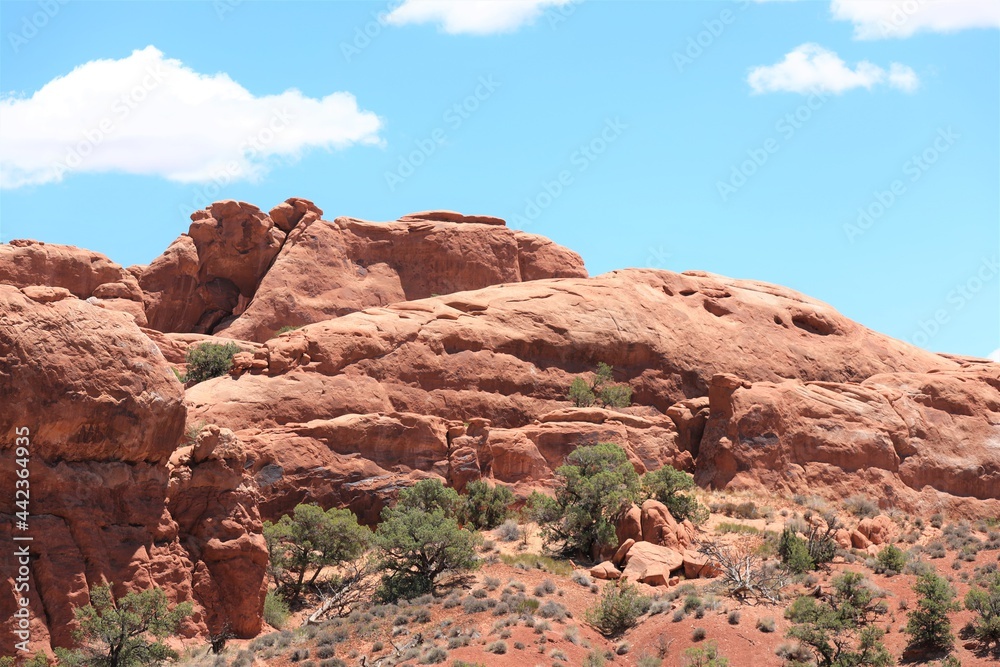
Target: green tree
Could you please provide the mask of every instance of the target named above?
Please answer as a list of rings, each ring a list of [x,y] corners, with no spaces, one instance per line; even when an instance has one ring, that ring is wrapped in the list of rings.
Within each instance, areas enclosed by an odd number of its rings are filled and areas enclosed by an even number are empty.
[[[426,479],[420,481],[408,488],[401,490],[395,508],[399,510],[410,509],[416,509],[426,512],[441,511],[450,518],[456,518],[460,512],[464,501],[455,490],[442,484],[438,479]]]
[[[234,355],[241,350],[235,343],[218,344],[214,343],[204,343],[186,352],[187,369],[182,381],[186,383],[199,383],[212,378],[225,375],[231,367]]]
[[[967,610],[974,612],[975,616],[972,622],[973,635],[986,651],[991,649],[995,652],[1000,652],[1000,572],[995,572],[987,576],[981,584],[970,588],[965,597],[965,606]]]
[[[822,667],[886,667],[893,662],[892,656],[880,641],[885,633],[874,625],[878,617],[886,613],[887,608],[861,574],[848,571],[833,580],[834,590],[828,601],[821,602],[810,596],[799,597],[786,611],[786,615],[795,625],[788,631],[788,635],[798,640],[814,652],[818,664]]]
[[[604,362],[599,362],[589,385],[582,377],[575,377],[570,386],[568,397],[576,407],[589,407],[599,400],[603,407],[628,407],[631,403],[632,389],[626,384],[613,382],[613,368]]]
[[[596,397],[592,388],[582,377],[575,377],[571,383],[568,395],[569,400],[577,407],[590,407],[595,403]]]
[[[651,605],[651,600],[646,596],[641,595],[636,586],[625,580],[611,582],[605,586],[600,599],[595,606],[587,610],[585,617],[587,621],[593,625],[603,634],[607,636],[616,636],[635,626],[640,616],[648,611]]]
[[[809,553],[807,541],[797,536],[791,528],[785,528],[781,534],[778,546],[778,554],[782,562],[791,572],[802,573],[815,569],[815,564]]]
[[[514,501],[514,496],[510,489],[501,485],[491,485],[482,480],[475,480],[466,485],[465,493],[459,512],[459,520],[464,524],[480,530],[492,530],[504,522],[510,514],[509,507]]]
[[[73,651],[59,650],[58,656],[60,663],[84,665],[95,667],[126,667],[157,664],[177,657],[176,653],[161,641],[176,632],[179,624],[193,612],[191,602],[185,602],[170,609],[165,593],[157,588],[127,594],[116,599],[108,585],[91,589],[91,604],[74,609],[74,615],[79,627],[73,634],[82,647]]]
[[[273,574],[293,604],[299,600],[305,583],[312,585],[316,583],[324,567],[340,565],[357,559],[367,550],[372,538],[370,530],[358,524],[357,519],[350,510],[333,508],[325,511],[316,504],[300,504],[294,508],[292,515],[285,515],[276,523],[264,522],[263,533],[269,549]],[[306,577],[310,568],[312,573],[307,583]]]
[[[396,506],[382,510],[382,522],[375,533],[375,542],[381,554],[379,565],[385,571],[378,594],[379,599],[387,601],[418,596],[433,591],[442,575],[475,569],[480,565],[475,550],[482,540],[478,533],[464,529],[459,524],[456,516],[462,504],[456,492],[435,480],[425,480],[402,492]]]
[[[579,447],[567,457],[566,463],[554,472],[559,482],[554,499],[536,492],[529,499],[530,514],[542,528],[542,534],[547,544],[564,553],[574,553],[593,558],[602,547],[616,545],[615,519],[639,497],[639,478],[623,450],[613,443],[600,443],[596,445]]]
[[[667,507],[673,517],[678,521],[689,520],[696,524],[700,524],[707,520],[709,513],[707,509],[699,503],[693,494],[684,492],[689,491],[695,487],[693,475],[676,469],[668,464],[658,469],[647,473],[641,479],[643,492],[645,496],[656,499]]]
[[[894,545],[887,545],[877,554],[875,572],[891,575],[899,574],[905,566],[907,561],[906,553]]]
[[[948,614],[960,608],[955,601],[955,592],[945,579],[930,571],[919,576],[913,588],[919,597],[915,609],[909,612],[907,625],[905,631],[910,637],[912,647],[934,650],[950,651],[954,644],[954,639]]]

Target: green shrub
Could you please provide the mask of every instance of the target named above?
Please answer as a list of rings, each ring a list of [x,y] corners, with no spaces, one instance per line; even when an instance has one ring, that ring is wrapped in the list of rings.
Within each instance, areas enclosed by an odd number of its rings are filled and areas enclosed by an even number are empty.
[[[265,598],[263,613],[263,617],[266,622],[273,627],[279,630],[283,628],[290,614],[288,606],[282,598],[275,590],[269,590]]]
[[[684,667],[728,667],[729,663],[728,659],[719,655],[717,645],[713,642],[707,642],[704,646],[696,647],[692,647],[684,651]]]
[[[464,497],[459,509],[458,516],[460,522],[480,530],[490,530],[502,525],[509,515],[509,507],[514,501],[514,496],[510,489],[501,485],[491,485],[482,480],[475,480],[467,484]]]
[[[683,493],[695,487],[693,476],[670,466],[666,465],[659,469],[646,473],[641,480],[644,495],[657,500],[665,505],[675,519],[679,522],[687,519],[696,524],[700,524],[707,520],[709,515],[708,509],[699,503],[692,493]]]
[[[626,581],[612,581],[605,586],[600,599],[595,606],[587,610],[585,618],[603,634],[607,636],[616,636],[635,626],[639,617],[649,610],[651,602],[649,598],[640,594],[636,586]]]
[[[639,478],[623,449],[612,443],[600,443],[593,446],[578,447],[567,457],[565,465],[559,467],[555,473],[559,483],[554,499],[535,491],[528,499],[529,514],[541,525],[543,540],[564,553],[574,553],[590,558],[595,557],[601,547],[617,545],[614,518],[639,497]]]
[[[915,608],[908,613],[908,622],[904,631],[910,636],[911,646],[935,650],[950,651],[955,642],[951,627],[951,621],[948,614],[959,609],[954,600],[955,592],[945,579],[933,573],[926,573],[919,577],[913,588],[919,597]]]
[[[732,522],[721,522],[716,525],[715,532],[719,534],[729,534],[727,533],[750,535],[757,535],[762,532],[760,529],[754,526]]]
[[[888,611],[879,595],[861,574],[848,571],[833,580],[833,594],[823,601],[807,596],[799,597],[786,611],[786,615],[795,625],[788,631],[788,635],[813,651],[817,664],[826,667],[887,667],[893,663],[892,657],[881,642],[884,632],[874,625],[877,619]]]
[[[994,571],[980,585],[970,588],[965,597],[965,608],[975,614],[972,624],[973,635],[985,651],[991,649],[995,652],[1000,652],[1000,572]]]
[[[905,567],[908,559],[905,553],[900,549],[894,545],[887,545],[878,553],[877,557],[876,572],[889,575],[893,575],[901,573]]]
[[[187,367],[183,382],[195,384],[216,377],[224,376],[231,369],[233,356],[241,350],[235,343],[218,344],[214,343],[204,343],[186,352],[186,359]]]
[[[350,510],[333,508],[325,511],[316,504],[300,504],[294,508],[292,515],[285,515],[276,523],[264,521],[263,534],[269,550],[272,573],[293,604],[299,600],[304,583],[316,584],[323,567],[336,566],[356,560],[364,553],[371,541],[371,531],[359,525],[356,517]],[[306,574],[311,568],[313,574],[306,583]]]
[[[790,528],[785,528],[781,534],[777,551],[782,562],[791,572],[802,573],[815,569],[815,564],[809,553],[807,541],[799,537]]]
[[[385,572],[377,596],[380,601],[393,601],[415,597],[432,592],[439,577],[447,573],[472,570],[480,565],[476,555],[476,547],[483,541],[479,534],[461,528],[455,518],[461,504],[454,490],[446,488],[438,480],[425,480],[402,492],[395,507],[383,509],[382,522],[375,533],[375,542],[381,553],[380,566]]]
[[[626,384],[613,383],[613,368],[602,362],[598,365],[590,384],[584,378],[577,376],[571,383],[568,394],[568,399],[577,407],[589,407],[598,401],[605,407],[628,407],[631,403],[632,389]]]
[[[92,588],[90,593],[91,603],[74,609],[74,617],[78,625],[75,635],[79,644],[77,649],[59,651],[60,663],[98,665],[109,667],[126,667],[158,664],[169,659],[176,659],[178,654],[161,641],[176,632],[180,623],[192,613],[193,608],[190,602],[181,603],[170,610],[165,592],[158,588],[129,593],[120,598],[114,596],[109,585]]]

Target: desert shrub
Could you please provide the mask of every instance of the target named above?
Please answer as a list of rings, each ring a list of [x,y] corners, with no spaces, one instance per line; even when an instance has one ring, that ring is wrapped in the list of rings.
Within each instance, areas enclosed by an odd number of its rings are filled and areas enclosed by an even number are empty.
[[[585,618],[603,634],[607,636],[617,636],[635,625],[640,617],[649,610],[651,603],[649,598],[640,594],[636,586],[628,582],[619,580],[606,585],[602,594],[595,606],[587,610]]]
[[[766,633],[771,633],[775,631],[775,619],[772,617],[760,617],[756,623],[756,628],[760,631]]]
[[[488,603],[484,600],[469,596],[465,598],[462,603],[463,611],[467,614],[479,613],[484,612],[488,609]]]
[[[887,545],[877,554],[875,571],[881,574],[894,575],[902,572],[908,560],[906,554],[900,549],[894,545]]]
[[[488,652],[500,655],[506,654],[508,649],[506,642],[502,641],[496,641],[487,645],[484,649]]]
[[[568,560],[530,553],[521,553],[517,554],[500,554],[500,560],[510,566],[525,570],[538,569],[558,576],[569,576],[573,570],[573,564]],[[517,582],[521,590],[523,590],[523,584]]]
[[[266,595],[263,610],[263,617],[265,621],[273,627],[279,630],[283,628],[290,614],[288,606],[282,598],[275,590],[269,590]]]
[[[1000,653],[1000,574],[994,569],[990,575],[985,576],[979,585],[971,587],[964,600],[966,609],[972,611],[975,615],[971,623],[972,627],[972,634],[984,650],[991,650]]]
[[[699,503],[693,494],[684,492],[690,491],[695,485],[692,475],[666,465],[659,469],[646,473],[641,480],[644,495],[657,500],[665,505],[673,517],[678,521],[689,520],[695,524],[700,524],[707,520],[709,515],[708,509]]]
[[[212,378],[225,375],[231,368],[234,355],[241,350],[235,343],[218,344],[214,343],[203,343],[198,346],[189,350],[186,355],[186,372],[183,379],[185,383],[196,384]]]
[[[807,541],[797,536],[793,531],[786,527],[781,534],[777,550],[778,555],[785,566],[791,571],[797,573],[803,573],[815,569],[815,563],[810,555]]]
[[[915,608],[908,613],[908,622],[904,631],[910,636],[911,647],[950,651],[954,643],[949,614],[959,608],[954,600],[955,592],[945,579],[933,573],[927,573],[919,577],[912,589],[919,595]]]
[[[467,484],[464,497],[458,512],[458,518],[460,522],[480,530],[490,530],[499,526],[506,520],[509,514],[509,507],[514,501],[513,493],[507,487],[500,485],[491,485],[482,480],[475,480]]]
[[[177,632],[180,623],[192,613],[193,607],[188,601],[170,609],[166,595],[160,588],[154,588],[139,592],[131,592],[119,598],[114,596],[109,585],[91,589],[89,605],[74,608],[74,617],[79,626],[74,633],[80,648],[60,651],[58,660],[63,664],[84,664],[108,667],[126,667],[158,664],[169,659],[176,659],[178,654],[161,641]]]
[[[741,612],[738,610],[733,610],[728,613],[727,620],[730,625],[738,625],[740,621],[741,617]]]
[[[715,532],[718,534],[735,534],[758,535],[762,532],[759,528],[750,525],[732,522],[721,522],[716,525]]]
[[[854,495],[844,500],[843,504],[845,509],[854,516],[861,518],[869,518],[878,515],[879,511],[878,505],[868,497],[859,495]]]
[[[307,583],[311,585],[317,582],[323,567],[340,565],[358,559],[371,542],[371,531],[359,525],[355,516],[350,510],[333,508],[325,511],[316,504],[300,504],[294,508],[292,515],[285,515],[276,523],[264,521],[263,532],[269,551],[272,573],[293,604],[300,598],[307,571],[312,569],[312,575]]]
[[[764,561],[758,551],[761,539],[752,537],[743,537],[729,545],[711,541],[704,541],[698,550],[709,557],[722,570],[717,583],[727,595],[742,601],[749,599],[774,603],[779,602],[781,589],[787,584],[787,574],[782,568],[774,567]]]
[[[550,619],[557,621],[561,621],[570,616],[569,611],[563,605],[552,600],[549,600],[540,606],[536,613],[543,618]]]
[[[420,658],[420,664],[435,664],[444,662],[447,658],[447,651],[439,647],[430,647],[424,651]]]
[[[577,407],[591,407],[595,402],[599,402],[606,407],[627,407],[631,402],[632,389],[626,384],[613,383],[613,368],[602,362],[598,365],[589,384],[583,377],[577,376],[571,383],[568,394],[568,399]]]
[[[616,646],[615,653],[618,655],[625,655],[629,653],[631,649],[631,645],[627,642],[621,642]]]
[[[704,628],[700,627],[695,627],[692,631],[692,641],[698,642],[703,640],[707,637],[707,632]]]
[[[535,491],[528,499],[529,512],[542,528],[542,534],[546,543],[564,553],[574,553],[587,557],[594,557],[600,547],[617,545],[614,518],[637,499],[639,494],[639,479],[625,453],[619,446],[612,443],[600,443],[593,446],[578,447],[566,458],[566,464],[555,470],[559,483],[554,499]]]
[[[497,530],[497,534],[501,541],[507,542],[511,542],[515,541],[521,537],[521,529],[516,521],[512,519],[508,519],[501,523]]]
[[[593,584],[593,580],[587,575],[582,572],[574,572],[571,579],[573,582],[581,586],[588,588]]]
[[[860,574],[848,571],[833,580],[833,594],[823,601],[807,596],[800,597],[786,611],[786,616],[795,624],[787,634],[811,649],[818,665],[825,666],[886,667],[892,663],[892,658],[881,642],[884,632],[873,624],[888,610],[881,598],[884,594],[877,590]]]
[[[454,517],[459,503],[456,493],[436,480],[424,480],[401,493],[397,506],[383,509],[382,521],[375,534],[375,542],[380,551],[380,566],[385,572],[377,596],[384,601],[413,598],[433,591],[439,578],[444,574],[475,569],[479,564],[475,551],[481,540],[479,534],[461,528]]]
[[[728,667],[729,663],[728,659],[719,655],[717,645],[713,642],[707,642],[704,646],[692,647],[684,651],[684,667]]]

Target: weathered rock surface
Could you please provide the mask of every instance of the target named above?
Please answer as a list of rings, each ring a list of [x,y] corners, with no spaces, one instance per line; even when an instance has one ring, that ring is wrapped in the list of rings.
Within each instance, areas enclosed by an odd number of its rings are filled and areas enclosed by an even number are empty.
[[[36,286],[65,289],[78,298],[88,300],[96,306],[129,313],[141,327],[147,325],[141,290],[135,276],[99,253],[70,246],[18,239],[0,246],[0,283],[22,288]]]
[[[914,510],[946,510],[969,515],[1000,510],[1000,455],[996,443],[1000,441],[1000,364],[969,364],[963,367],[923,373],[907,372],[876,374],[859,383],[803,382],[742,382],[725,375],[714,378],[711,391],[711,415],[702,441],[696,482],[707,487],[764,488],[782,493],[820,493],[839,500],[859,492],[881,497],[887,505]]]
[[[682,554],[674,549],[645,542],[636,542],[629,550],[626,558],[627,562],[621,576],[635,582],[639,582],[655,586],[667,586],[672,572],[683,567],[684,561]]]
[[[693,471],[700,431],[709,428],[707,400],[714,393],[724,398],[749,381],[780,384],[782,378],[829,383],[859,383],[874,375],[903,368],[921,373],[958,369],[958,364],[864,329],[822,304],[782,288],[700,274],[629,270],[588,279],[551,279],[497,286],[370,309],[304,327],[269,340],[252,356],[242,357],[235,378],[216,378],[188,390],[189,420],[256,432],[246,440],[254,452],[266,448],[274,466],[304,471],[290,478],[296,501],[308,497],[346,502],[350,484],[376,475],[393,488],[396,477],[422,470],[449,478],[450,448],[469,448],[476,454],[463,463],[464,480],[475,478],[475,460],[481,474],[524,491],[552,484],[552,472],[577,445],[608,441],[622,444],[639,472],[666,464]],[[364,428],[349,437],[350,450],[334,450],[303,431],[303,424],[355,415],[421,414],[449,422],[483,422],[476,435],[437,436],[437,459],[386,469],[381,439],[368,444]],[[631,384],[635,406],[624,410],[569,409],[565,391],[575,375],[591,370],[598,360],[614,365],[617,380]],[[893,457],[891,445],[846,453],[842,458],[870,468],[885,464]],[[289,505],[275,500],[283,487],[271,485],[264,515]],[[309,470],[321,470],[330,479],[307,493]],[[723,370],[738,371],[731,387],[711,380]],[[282,445],[290,433],[313,440],[309,447]],[[715,464],[710,454],[699,467],[723,471],[725,455]],[[735,478],[712,472],[723,485]],[[296,466],[286,466],[283,459],[292,456]],[[407,446],[398,441],[394,456]],[[364,422],[352,417],[353,429]],[[332,461],[332,455],[355,458]]]
[[[542,278],[587,276],[580,256],[543,238],[509,229],[501,219],[439,211],[413,214],[393,223],[374,223],[343,217],[330,222],[321,219],[322,211],[305,199],[289,199],[266,214],[249,203],[222,201],[192,215],[192,228],[143,271],[141,280],[150,327],[166,332],[220,333],[229,337],[263,342],[281,328],[317,322],[372,307],[497,284]]]
[[[597,565],[596,565],[589,570],[590,575],[597,579],[606,580],[616,580],[621,578],[622,574],[611,561],[603,561]]]
[[[127,314],[99,308],[76,298],[33,300],[22,289],[0,285],[0,431],[3,456],[13,462],[17,428],[30,431],[30,499],[32,637],[41,647],[70,644],[74,625],[72,607],[87,603],[90,587],[114,581],[117,594],[158,585],[175,601],[194,600],[197,610],[182,629],[188,635],[205,632],[219,617],[219,596],[228,598],[233,626],[248,635],[258,632],[262,598],[244,594],[248,579],[263,580],[261,557],[266,557],[249,497],[230,494],[235,478],[243,478],[242,467],[230,470],[229,488],[200,482],[197,493],[187,484],[185,496],[201,500],[187,510],[171,509],[169,460],[185,427],[183,391],[160,352]],[[0,580],[0,612],[9,618],[15,609],[14,572],[6,567]],[[10,545],[15,506],[12,492],[0,499],[0,536]],[[15,466],[0,468],[0,485],[14,490]],[[9,642],[10,623],[0,629],[1,641]],[[236,552],[235,545],[258,541]],[[206,537],[204,547],[199,543],[198,530]],[[198,528],[186,533],[182,525]]]

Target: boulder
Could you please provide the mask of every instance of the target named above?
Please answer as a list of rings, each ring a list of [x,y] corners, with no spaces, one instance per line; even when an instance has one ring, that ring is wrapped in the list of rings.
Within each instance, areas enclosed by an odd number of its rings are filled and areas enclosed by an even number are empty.
[[[645,542],[636,542],[628,551],[626,566],[621,575],[631,581],[644,583],[655,586],[667,586],[672,572],[682,567],[685,562],[681,553],[671,548]]]
[[[633,543],[637,541],[642,541],[643,537],[642,532],[642,514],[641,510],[638,506],[633,504],[618,520],[616,526],[616,535],[620,545],[630,541]]]
[[[871,545],[870,540],[856,529],[851,532],[850,538],[852,547],[861,550],[867,550]]]
[[[893,540],[898,533],[898,528],[894,521],[887,516],[883,515],[878,515],[875,517],[862,519],[859,523],[857,530],[860,534],[864,536],[874,545],[881,545],[889,543]]]
[[[707,556],[697,551],[689,549],[685,549],[683,553],[683,566],[686,579],[705,578],[713,578],[719,576],[721,572],[717,565],[710,560]]]
[[[620,578],[622,574],[611,561],[603,561],[590,569],[590,575],[597,579],[606,580],[616,580]]]
[[[622,542],[616,551],[612,559],[613,565],[620,566],[627,560],[629,550],[636,542],[633,538],[628,538]]]
[[[678,525],[664,504],[653,499],[644,501],[641,507],[641,521],[643,541],[676,549],[680,547],[680,543],[677,537]]]

